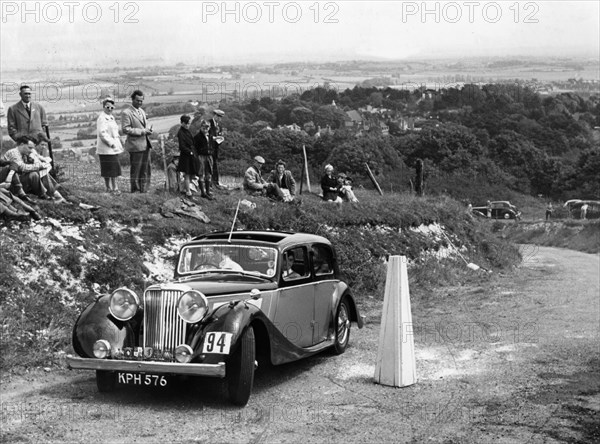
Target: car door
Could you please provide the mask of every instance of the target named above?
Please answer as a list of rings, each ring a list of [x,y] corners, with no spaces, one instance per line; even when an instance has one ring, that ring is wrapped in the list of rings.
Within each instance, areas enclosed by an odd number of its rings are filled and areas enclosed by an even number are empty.
[[[333,318],[333,303],[337,286],[337,280],[334,273],[334,254],[331,246],[324,244],[314,244],[311,248],[311,262],[312,272],[315,281],[314,286],[314,304],[313,327],[313,343],[317,344],[327,339],[329,328]]]
[[[280,288],[274,320],[274,325],[293,344],[300,347],[308,347],[313,345],[314,287],[313,277],[309,267],[308,256],[308,250],[306,246],[292,248],[295,256],[295,269],[298,275],[291,278],[283,276],[286,255],[291,250],[286,250],[281,254],[279,271],[280,275]]]

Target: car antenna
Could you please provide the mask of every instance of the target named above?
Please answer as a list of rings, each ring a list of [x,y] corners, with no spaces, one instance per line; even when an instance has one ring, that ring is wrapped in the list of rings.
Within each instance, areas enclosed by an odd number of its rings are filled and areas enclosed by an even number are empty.
[[[231,239],[234,228],[238,213],[241,201],[241,200],[242,199],[238,200],[238,204],[236,210],[233,221],[229,236],[228,241],[228,243],[231,243]]]

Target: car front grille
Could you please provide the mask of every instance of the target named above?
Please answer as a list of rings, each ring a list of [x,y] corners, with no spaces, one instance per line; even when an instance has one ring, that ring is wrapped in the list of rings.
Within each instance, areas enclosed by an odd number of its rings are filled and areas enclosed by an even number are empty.
[[[173,361],[175,347],[181,344],[185,343],[186,331],[186,323],[178,316],[177,309],[177,303],[182,291],[178,290],[152,289],[145,292],[144,299],[144,308],[143,335],[144,358],[150,360]]]

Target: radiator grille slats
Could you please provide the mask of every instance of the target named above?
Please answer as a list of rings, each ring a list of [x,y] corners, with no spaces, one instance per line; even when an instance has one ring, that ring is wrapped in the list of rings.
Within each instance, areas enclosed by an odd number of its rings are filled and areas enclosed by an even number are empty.
[[[182,292],[178,290],[156,290],[147,290],[144,296],[144,323],[143,346],[152,348],[154,357],[158,355],[163,356],[165,352],[170,352],[170,356],[173,357],[175,347],[185,342],[186,324],[177,314],[177,305],[178,299]]]

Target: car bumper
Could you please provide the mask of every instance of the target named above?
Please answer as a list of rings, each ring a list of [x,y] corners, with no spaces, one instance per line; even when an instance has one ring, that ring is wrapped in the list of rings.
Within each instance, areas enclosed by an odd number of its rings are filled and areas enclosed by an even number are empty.
[[[224,362],[211,364],[160,362],[137,361],[106,359],[88,358],[84,358],[68,355],[66,359],[68,369],[75,369],[100,370],[161,374],[168,374],[191,375],[224,378],[226,366]]]

